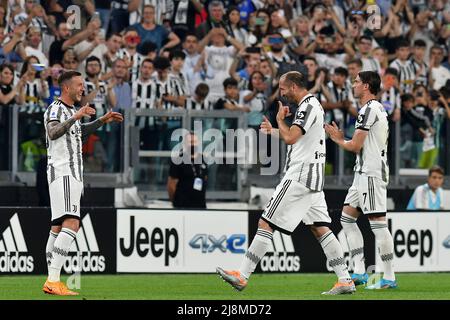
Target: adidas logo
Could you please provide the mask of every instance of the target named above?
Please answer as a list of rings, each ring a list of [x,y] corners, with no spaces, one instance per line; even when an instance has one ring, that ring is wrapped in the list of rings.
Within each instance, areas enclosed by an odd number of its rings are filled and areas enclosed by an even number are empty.
[[[261,270],[265,272],[269,271],[272,272],[298,272],[300,269],[300,257],[297,255],[295,255],[295,250],[291,236],[275,231],[273,234],[272,244],[267,253],[261,260]]]
[[[32,256],[27,255],[28,251],[17,212],[10,218],[9,225],[0,235],[0,272],[33,272],[34,268],[34,261]]]
[[[105,262],[105,258],[100,252],[90,216],[88,214],[81,220],[81,226],[73,243],[69,251],[69,254],[65,262],[64,267],[65,272],[69,273],[78,272],[104,272],[106,267]]]

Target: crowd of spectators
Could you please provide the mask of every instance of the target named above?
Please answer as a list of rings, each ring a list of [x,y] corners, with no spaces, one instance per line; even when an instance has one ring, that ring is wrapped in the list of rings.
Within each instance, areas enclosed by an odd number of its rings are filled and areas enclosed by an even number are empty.
[[[20,170],[33,171],[45,149],[42,120],[45,109],[61,93],[56,79],[65,70],[77,70],[85,76],[86,87],[82,103],[90,103],[101,117],[108,109],[121,110],[129,108],[208,110],[223,109],[248,113],[248,126],[257,129],[264,115],[274,119],[278,98],[277,82],[281,74],[295,69],[308,76],[308,89],[321,100],[326,111],[327,122],[334,121],[351,137],[359,106],[352,94],[351,86],[359,71],[374,70],[382,75],[383,89],[379,98],[388,113],[392,132],[400,127],[401,167],[416,168],[429,168],[437,164],[447,168],[445,154],[450,115],[450,1],[442,0],[326,0],[320,1],[290,0],[0,0],[0,144],[11,145],[10,115],[13,108],[19,108],[19,148]],[[87,171],[114,172],[120,169],[117,159],[122,132],[120,126],[105,126],[88,140],[84,147]],[[171,150],[170,133],[181,126],[181,119],[174,117],[152,118],[139,116],[134,123],[140,130],[140,149]],[[337,149],[330,143],[327,152],[327,173],[336,172]],[[0,170],[8,168],[8,154],[2,153],[0,157]],[[394,141],[391,133],[389,154],[392,161]]]

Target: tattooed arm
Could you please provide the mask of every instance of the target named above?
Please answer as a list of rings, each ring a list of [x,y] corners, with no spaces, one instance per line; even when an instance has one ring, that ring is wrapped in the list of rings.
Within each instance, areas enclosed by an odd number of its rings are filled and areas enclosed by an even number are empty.
[[[65,134],[76,121],[77,120],[73,117],[72,117],[65,121],[65,122],[61,123],[58,121],[52,121],[47,124],[47,130],[50,140],[55,140],[59,138]]]
[[[80,119],[84,116],[90,116],[95,114],[95,109],[91,108],[87,103],[85,106],[81,108],[69,119],[62,123],[58,121],[51,121],[47,123],[47,130],[50,140],[55,140],[67,133],[70,128],[76,121]]]

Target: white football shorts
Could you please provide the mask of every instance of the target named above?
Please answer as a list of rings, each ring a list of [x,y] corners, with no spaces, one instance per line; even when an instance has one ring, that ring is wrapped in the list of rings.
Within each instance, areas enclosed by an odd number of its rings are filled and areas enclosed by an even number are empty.
[[[74,178],[73,176],[68,175],[66,176],[62,176],[58,178],[49,185],[49,189],[51,205],[52,225],[61,225],[66,215],[69,218],[80,218],[80,201],[83,190],[83,183]]]
[[[277,187],[271,199],[267,205],[261,217],[265,221],[275,229],[288,234],[292,233],[302,220],[307,225],[327,225],[332,222],[328,213],[326,201],[323,191],[313,191],[297,181],[288,179],[283,179]]]
[[[352,185],[349,189],[343,205],[348,205],[354,208],[360,208],[364,214],[385,214],[387,210],[387,183],[376,177],[367,176],[356,172],[354,178]]]

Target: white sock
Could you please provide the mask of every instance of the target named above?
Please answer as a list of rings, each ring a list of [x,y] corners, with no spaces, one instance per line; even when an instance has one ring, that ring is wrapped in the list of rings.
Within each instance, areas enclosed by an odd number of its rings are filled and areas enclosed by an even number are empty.
[[[52,231],[50,231],[49,234],[49,236],[46,247],[46,255],[47,265],[49,268],[52,258],[52,254],[55,241],[59,234]]]
[[[76,237],[76,233],[72,230],[67,228],[63,228],[59,234],[54,243],[51,262],[49,268],[49,273],[48,280],[52,282],[60,282],[60,275],[61,269],[65,261],[73,241]]]
[[[247,279],[248,279],[255,269],[257,265],[266,253],[269,247],[272,243],[273,233],[269,231],[262,229],[258,229],[256,235],[246,253],[242,262],[239,270],[241,274]]]
[[[365,265],[364,252],[364,243],[362,234],[356,222],[357,219],[343,212],[342,213],[340,221],[347,239],[348,245],[350,250],[350,254],[354,263],[354,268],[353,272],[356,274],[362,274],[366,273]]]
[[[324,252],[331,267],[332,267],[340,282],[348,282],[352,280],[349,274],[347,265],[346,265],[342,248],[339,242],[331,230],[330,230],[318,239],[319,242],[322,247]]]
[[[384,279],[393,281],[395,278],[393,267],[393,249],[394,249],[392,236],[389,231],[387,227],[387,223],[384,221],[370,221],[370,225],[373,232],[375,236],[377,248],[381,258],[383,267],[384,274],[383,277]]]

